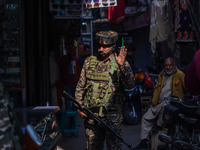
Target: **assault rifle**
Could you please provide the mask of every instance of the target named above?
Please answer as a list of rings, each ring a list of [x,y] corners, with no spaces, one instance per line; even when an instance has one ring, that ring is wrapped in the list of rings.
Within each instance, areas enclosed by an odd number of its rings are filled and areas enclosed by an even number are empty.
[[[114,130],[115,129],[113,129],[109,126],[96,115],[93,112],[83,105],[82,105],[75,100],[72,96],[67,93],[68,92],[63,91],[63,95],[65,98],[70,100],[74,103],[75,103],[77,108],[87,114],[87,116],[96,121],[101,128],[105,130],[105,131],[110,133],[117,137],[120,141],[126,145],[130,150],[134,150],[131,145],[127,144],[122,138],[122,137],[117,134]]]

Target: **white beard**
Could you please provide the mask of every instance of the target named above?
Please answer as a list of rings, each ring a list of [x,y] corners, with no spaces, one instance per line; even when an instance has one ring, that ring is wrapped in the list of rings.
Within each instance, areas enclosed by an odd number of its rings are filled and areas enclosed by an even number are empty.
[[[165,71],[167,75],[171,75],[172,74],[174,70],[173,70],[169,72],[165,70]]]

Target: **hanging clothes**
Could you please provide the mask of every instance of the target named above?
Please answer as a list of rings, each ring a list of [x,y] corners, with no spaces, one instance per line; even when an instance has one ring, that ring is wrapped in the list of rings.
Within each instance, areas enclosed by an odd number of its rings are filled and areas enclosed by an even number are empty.
[[[192,30],[192,23],[188,10],[186,2],[186,0],[174,0],[174,6],[173,4],[174,12],[174,31],[175,41],[180,42],[193,42],[194,40],[194,32]]]
[[[151,44],[151,49],[154,54],[156,50],[156,43],[159,42],[163,42],[169,39],[170,29],[168,17],[169,1],[167,0],[154,0],[152,1],[151,10],[151,14],[150,31],[149,40]]]
[[[110,22],[114,22],[118,24],[118,23],[122,22],[125,18],[125,4],[124,0],[117,0],[117,6],[108,7],[108,19]]]

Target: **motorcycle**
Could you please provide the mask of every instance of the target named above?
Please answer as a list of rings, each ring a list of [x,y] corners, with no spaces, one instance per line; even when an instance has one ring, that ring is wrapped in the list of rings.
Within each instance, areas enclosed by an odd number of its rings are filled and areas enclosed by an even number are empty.
[[[143,86],[144,92],[143,91],[142,95],[153,95],[153,91],[156,85],[157,81],[158,75],[154,74],[151,74],[147,72],[145,72],[144,75],[145,78]]]
[[[139,86],[142,81],[143,83],[144,76],[142,72],[140,72],[135,75],[136,80],[135,81],[135,86],[131,89],[125,89],[125,98],[126,100],[124,110],[124,123],[128,124],[129,125],[134,125],[139,124],[139,123],[141,119],[141,105],[140,92],[140,88]]]
[[[144,86],[146,93],[146,95],[152,95],[153,93],[153,91],[155,87],[158,80],[158,73],[159,75],[158,69],[154,66],[155,67],[146,66],[146,70],[144,74],[145,77],[144,84],[145,82]]]
[[[144,73],[138,69],[134,71],[135,77],[135,86],[131,89],[125,89],[125,100],[126,98],[124,113],[124,122],[129,125],[135,125],[140,123],[142,113],[142,109],[141,96],[151,95],[153,94],[153,90],[155,86],[157,77],[156,75],[149,75],[149,73],[148,72],[144,72]]]
[[[163,120],[166,126],[168,126],[168,133],[166,134],[160,134],[159,137],[160,141],[165,142],[167,145],[167,149],[170,150],[200,150],[200,106],[193,104],[195,103],[182,102],[180,99],[176,100],[173,98],[169,98],[169,102],[166,106],[164,110],[163,116]]]

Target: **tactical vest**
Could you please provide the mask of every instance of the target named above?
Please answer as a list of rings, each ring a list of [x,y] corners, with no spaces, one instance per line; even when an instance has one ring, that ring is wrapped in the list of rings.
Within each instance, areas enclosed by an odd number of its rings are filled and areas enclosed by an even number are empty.
[[[111,66],[108,68],[110,68],[109,72],[95,72],[95,66],[100,62],[95,56],[91,56],[90,59],[89,65],[89,69],[87,70],[86,79],[91,81],[92,79],[92,82],[88,83],[85,87],[85,92],[84,103],[86,107],[91,108],[98,107],[100,108],[99,115],[101,115],[102,109],[102,107],[105,107],[106,109],[105,105],[108,101],[110,98],[112,94],[111,84],[112,82],[112,78],[113,72],[119,68],[116,62],[115,57],[113,54],[113,58],[112,60],[109,64],[105,64],[107,67],[107,65]],[[106,86],[102,87],[100,85],[102,81],[105,82],[107,82]],[[103,63],[102,65],[104,65]]]

